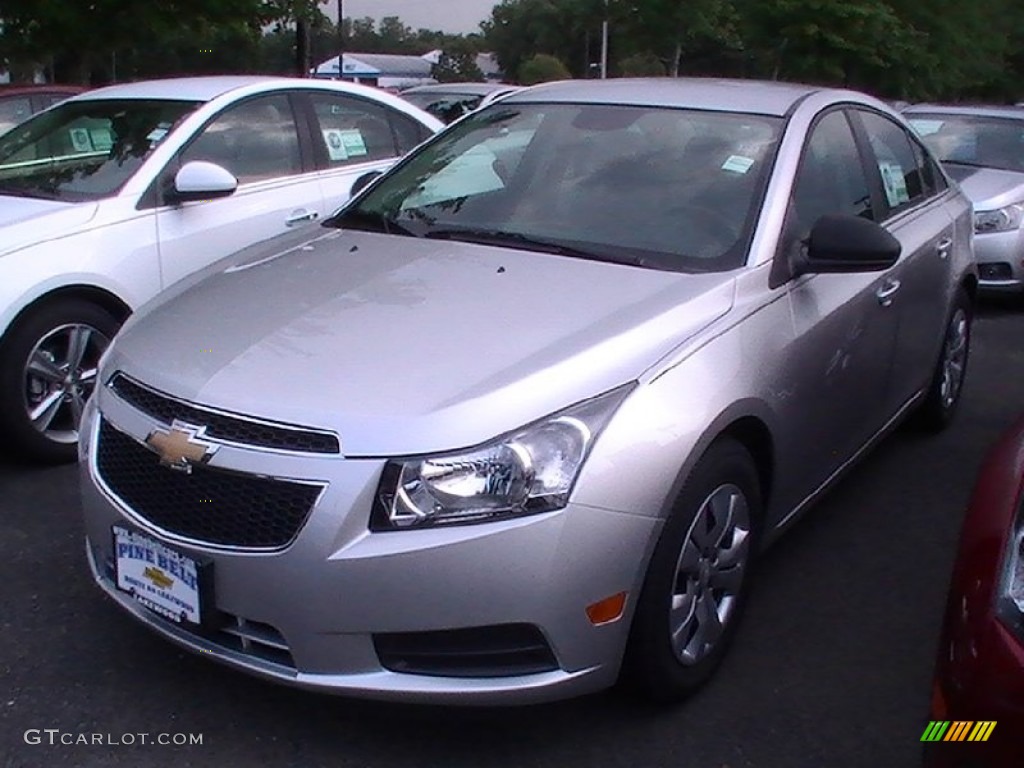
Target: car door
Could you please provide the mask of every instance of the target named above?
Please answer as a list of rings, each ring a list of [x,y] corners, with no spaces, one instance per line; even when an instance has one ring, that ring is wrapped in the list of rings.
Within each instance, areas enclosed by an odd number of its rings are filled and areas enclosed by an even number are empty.
[[[928,384],[939,354],[949,302],[948,287],[954,284],[953,273],[954,221],[945,202],[945,182],[937,168],[928,166],[930,158],[917,139],[892,118],[877,112],[860,109],[855,113],[870,154],[869,170],[883,190],[884,225],[902,244],[901,256],[891,275],[894,291],[890,297],[891,307],[899,320],[890,386],[885,396],[889,411],[895,412]]]
[[[793,417],[800,423],[791,430],[795,444],[786,448],[808,478],[827,478],[881,429],[888,415],[884,400],[898,328],[897,316],[884,297],[893,279],[890,272],[802,275],[790,281],[788,293],[794,336],[786,366],[794,372],[792,390],[798,409]],[[795,180],[779,258],[789,260],[795,251],[806,248],[806,239],[815,222],[825,214],[849,214],[875,220],[877,203],[871,189],[867,171],[845,109],[833,109],[818,117],[809,134]]]
[[[320,183],[308,145],[301,140],[293,98],[286,93],[278,92],[253,97],[229,106],[210,120],[171,162],[157,184],[164,190],[170,186],[177,170],[189,161],[208,161],[224,167],[238,179],[238,189],[230,196],[218,199],[159,206],[157,216],[160,257],[165,287],[216,260],[246,246],[280,234],[291,228],[309,225],[323,217],[326,211]]]
[[[318,175],[327,210],[334,211],[349,199],[353,183],[365,173],[386,171],[400,157],[430,135],[430,131],[411,118],[392,108],[349,94],[325,92],[312,92],[307,95],[311,115],[314,155],[321,170]]]

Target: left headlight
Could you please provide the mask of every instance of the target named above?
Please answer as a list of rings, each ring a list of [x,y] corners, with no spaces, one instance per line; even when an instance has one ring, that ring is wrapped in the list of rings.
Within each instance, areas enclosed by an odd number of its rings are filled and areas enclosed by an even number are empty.
[[[1004,558],[999,588],[997,592],[997,612],[1007,626],[1024,640],[1024,509],[1022,507],[1013,526]]]
[[[974,227],[975,233],[980,234],[1009,231],[1020,228],[1024,215],[1024,202],[1012,204],[996,210],[988,211],[979,211],[974,214]]]
[[[454,453],[389,462],[383,472],[371,521],[371,530],[382,531],[482,522],[550,511],[564,507],[576,478],[595,440],[634,385],[629,384],[570,407],[507,436],[473,449]]]

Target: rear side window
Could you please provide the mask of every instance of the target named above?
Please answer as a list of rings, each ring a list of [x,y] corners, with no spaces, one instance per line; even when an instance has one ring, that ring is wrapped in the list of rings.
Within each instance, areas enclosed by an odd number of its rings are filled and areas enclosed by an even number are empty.
[[[397,147],[399,154],[403,155],[407,153],[420,143],[426,140],[432,134],[425,126],[408,116],[396,111],[390,111],[391,124],[397,143]]]
[[[795,227],[794,235],[801,240],[807,237],[815,222],[825,214],[846,214],[874,220],[870,188],[850,124],[843,112],[834,111],[825,115],[815,126],[807,142],[795,183],[792,199],[791,220]]]
[[[311,94],[311,99],[318,122],[319,135],[326,150],[329,167],[335,167],[382,160],[395,157],[399,154],[387,109],[383,106],[344,95],[326,94]]]
[[[886,204],[891,213],[899,212],[925,200],[935,192],[935,183],[931,172],[926,163],[926,155],[916,146],[916,142],[903,127],[888,118],[873,112],[860,111],[859,114],[869,141],[881,179]]]

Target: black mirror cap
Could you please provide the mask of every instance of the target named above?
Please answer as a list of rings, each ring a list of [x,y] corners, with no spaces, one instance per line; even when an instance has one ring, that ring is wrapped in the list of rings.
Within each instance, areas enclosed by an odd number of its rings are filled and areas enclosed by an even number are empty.
[[[363,174],[356,179],[351,188],[350,193],[350,197],[354,197],[382,174],[382,172],[375,170]]]
[[[796,274],[819,273],[849,273],[883,271],[896,263],[901,253],[901,243],[885,229],[876,223],[863,218],[844,214],[828,214],[823,216],[814,224],[807,242],[806,253],[796,266]]]

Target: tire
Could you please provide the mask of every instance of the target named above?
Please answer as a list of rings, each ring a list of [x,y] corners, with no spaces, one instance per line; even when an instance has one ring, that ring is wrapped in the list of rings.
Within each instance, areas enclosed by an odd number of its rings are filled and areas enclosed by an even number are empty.
[[[946,428],[952,421],[960,402],[968,365],[973,314],[973,304],[965,290],[961,288],[956,295],[946,323],[942,347],[926,396],[915,418],[916,426],[926,431],[937,432]]]
[[[662,531],[650,561],[633,619],[619,684],[646,699],[661,704],[683,700],[706,682],[721,663],[735,634],[750,585],[750,573],[758,545],[762,513],[760,480],[753,458],[740,442],[726,436],[713,443],[691,472]]]
[[[7,436],[5,449],[13,458],[46,463],[61,463],[75,461],[77,454],[78,425],[84,405],[95,385],[97,362],[120,325],[117,319],[101,307],[81,299],[58,299],[34,309],[17,320],[0,343],[0,432]]]

